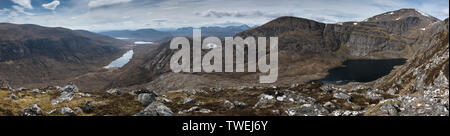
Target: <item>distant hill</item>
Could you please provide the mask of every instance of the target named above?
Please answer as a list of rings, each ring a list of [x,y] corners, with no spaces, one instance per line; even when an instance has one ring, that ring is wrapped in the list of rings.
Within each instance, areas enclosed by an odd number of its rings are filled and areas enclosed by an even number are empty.
[[[152,29],[141,29],[133,31],[131,30],[119,30],[100,32],[100,34],[118,38],[130,39],[132,41],[146,40],[149,41],[157,41],[170,37],[177,36],[192,37],[192,33],[193,27],[183,27],[185,28],[181,28],[171,31],[160,31]],[[201,27],[202,32],[202,36],[207,36],[226,37],[230,37],[240,32],[241,32],[251,28],[250,27],[246,25],[241,25],[243,26],[239,26],[217,27]]]
[[[119,30],[102,32],[99,34],[101,34],[117,38],[133,39],[138,40],[144,40],[155,41],[172,36],[170,33],[159,31],[152,29],[141,29],[139,30],[134,30],[136,31],[128,30]]]
[[[105,65],[124,52],[126,42],[105,36],[81,30],[75,31],[63,28],[52,28],[26,24],[22,25],[3,23],[0,26],[0,78],[9,81],[13,85],[18,85],[26,87],[29,85],[54,81],[64,80],[68,78],[95,70]]]

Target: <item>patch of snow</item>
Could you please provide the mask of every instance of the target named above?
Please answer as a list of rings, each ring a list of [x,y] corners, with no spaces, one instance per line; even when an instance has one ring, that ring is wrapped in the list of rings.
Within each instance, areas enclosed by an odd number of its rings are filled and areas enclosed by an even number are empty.
[[[392,15],[395,13],[393,12],[388,13],[391,15]]]
[[[427,29],[425,28],[421,28],[422,31],[425,31]]]
[[[358,25],[358,23],[353,23],[353,25]]]
[[[339,22],[341,23],[337,23],[337,25],[343,25],[343,23]]]
[[[401,17],[398,18],[394,20],[398,20],[397,21],[401,19]]]
[[[429,17],[429,15],[419,10],[415,10],[418,12],[422,15],[428,17]]]

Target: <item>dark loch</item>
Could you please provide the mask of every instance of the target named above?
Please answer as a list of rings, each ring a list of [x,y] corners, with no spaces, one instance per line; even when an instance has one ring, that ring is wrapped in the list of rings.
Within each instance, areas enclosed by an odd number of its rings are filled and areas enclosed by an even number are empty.
[[[369,82],[374,81],[384,76],[389,74],[394,68],[396,66],[405,64],[407,60],[405,59],[384,59],[380,60],[364,59],[359,59],[357,60],[348,60],[344,62],[342,67],[337,67],[332,69],[328,71],[330,73],[326,77],[320,80],[325,83],[337,84],[341,85],[346,84],[350,82]]]

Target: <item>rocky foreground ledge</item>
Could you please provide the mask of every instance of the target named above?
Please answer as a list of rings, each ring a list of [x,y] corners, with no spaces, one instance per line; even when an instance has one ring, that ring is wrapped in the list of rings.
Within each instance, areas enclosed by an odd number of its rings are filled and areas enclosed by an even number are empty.
[[[449,106],[448,91],[443,93],[431,91],[423,95],[405,96],[360,85],[347,89],[315,82],[311,82],[303,84],[295,84],[288,88],[270,87],[258,87],[246,86],[230,88],[219,88],[187,89],[171,91],[164,95],[158,95],[149,90],[137,90],[126,93],[114,88],[103,93],[90,94],[81,92],[75,85],[71,84],[64,87],[51,87],[40,89],[27,89],[21,88],[13,89],[8,86],[2,85],[0,91],[0,116],[449,116]]]

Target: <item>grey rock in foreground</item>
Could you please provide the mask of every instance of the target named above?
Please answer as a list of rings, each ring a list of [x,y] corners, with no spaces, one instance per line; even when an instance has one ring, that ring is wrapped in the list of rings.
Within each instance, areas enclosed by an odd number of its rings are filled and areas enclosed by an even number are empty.
[[[173,116],[174,113],[172,112],[170,108],[169,108],[163,104],[159,102],[154,102],[149,105],[143,110],[136,114],[134,115],[137,116]]]
[[[120,95],[123,93],[118,89],[111,89],[105,92],[109,93],[107,94],[116,95]]]
[[[41,108],[37,105],[39,104],[34,104],[29,106],[23,110],[23,116],[41,116],[43,115],[42,112]]]
[[[156,93],[155,95],[152,91],[151,93],[143,93],[138,95],[138,99],[137,100],[142,104],[145,106],[147,106],[155,101],[156,101]]]
[[[76,92],[77,92],[80,90],[77,88],[78,87],[72,84],[70,84],[68,85],[63,88],[59,89],[59,90],[61,93],[61,95],[57,98],[56,99],[51,101],[51,104],[54,105],[55,105],[62,102],[67,101],[71,101],[75,96]]]

